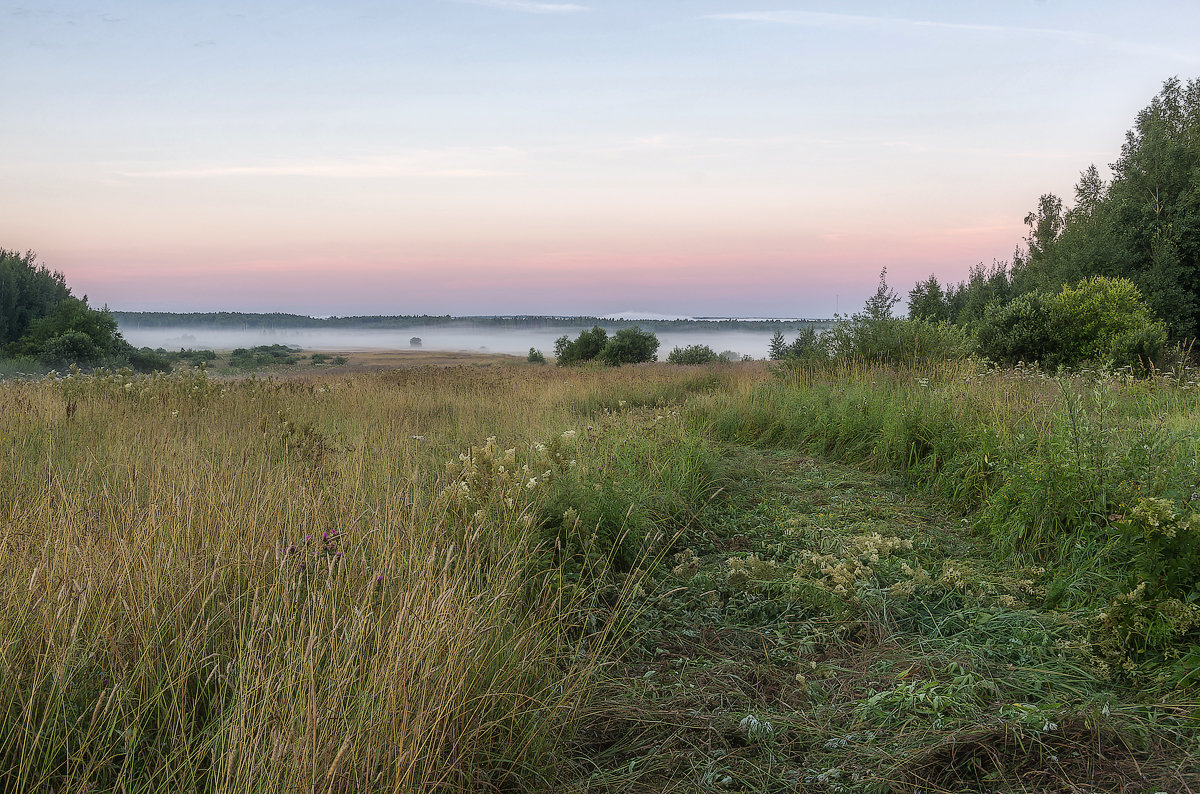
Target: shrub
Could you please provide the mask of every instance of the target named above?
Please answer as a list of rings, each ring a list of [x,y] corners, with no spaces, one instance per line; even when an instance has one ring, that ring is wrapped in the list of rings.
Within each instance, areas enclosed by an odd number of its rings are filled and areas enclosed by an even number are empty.
[[[607,332],[597,325],[589,331],[583,331],[573,342],[566,334],[556,339],[555,356],[557,365],[562,366],[585,362],[595,359],[607,344],[608,338]]]
[[[77,364],[90,364],[98,362],[103,356],[103,352],[88,334],[77,330],[68,330],[44,340],[38,348],[37,358],[45,365]]]
[[[134,349],[128,354],[129,364],[134,371],[145,373],[157,371],[170,372],[172,368],[170,357],[163,352],[146,347]]]
[[[546,364],[546,360],[544,354],[535,348],[531,347],[527,356],[527,362],[542,365]]]
[[[34,357],[49,364],[72,363],[83,365],[96,364],[105,359],[127,356],[132,349],[117,330],[117,325],[110,312],[91,309],[84,300],[68,297],[60,302],[53,313],[34,320],[25,335],[10,346],[10,355]]]
[[[939,362],[965,358],[971,352],[972,344],[966,332],[954,324],[918,319],[903,319],[891,318],[873,319],[865,315],[856,315],[838,323],[822,335],[822,348],[834,357],[876,364],[910,366],[916,364]]]
[[[683,348],[675,347],[667,357],[667,362],[672,364],[687,365],[702,365],[716,362],[722,359],[707,345],[694,344]]]
[[[1138,357],[1152,358],[1158,355],[1166,341],[1166,326],[1154,319],[1140,291],[1130,280],[1097,276],[1080,282],[1074,287],[1065,287],[1048,301],[1050,335],[1055,355],[1060,363],[1071,365],[1087,362],[1098,364],[1109,362],[1117,366],[1139,365]]]
[[[985,309],[984,317],[977,330],[977,347],[981,355],[998,363],[1010,365],[1023,361],[1029,363],[1046,361],[1051,352],[1050,317],[1044,294],[1034,292],[1023,295],[1006,304],[992,303]]]
[[[229,358],[229,366],[237,368],[253,368],[269,366],[278,364],[287,365],[293,365],[300,360],[297,349],[281,344],[255,346],[249,349],[241,348],[233,350]]]
[[[410,347],[418,348],[422,347],[423,343],[421,337],[415,336],[411,337],[409,341]]]
[[[597,357],[600,361],[613,366],[654,361],[660,343],[654,332],[642,331],[637,325],[619,331],[607,341]]]

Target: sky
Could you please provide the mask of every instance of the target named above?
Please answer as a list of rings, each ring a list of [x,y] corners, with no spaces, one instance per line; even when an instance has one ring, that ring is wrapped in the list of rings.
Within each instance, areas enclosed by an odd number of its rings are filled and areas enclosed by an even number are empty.
[[[888,283],[901,294],[929,274],[958,282],[974,264],[1010,259],[1040,193],[1069,197],[1081,171],[1093,162],[1106,173],[1136,115],[1170,76],[1200,77],[1200,3],[1025,0],[994,2],[797,2],[793,0],[341,0],[334,2],[191,0],[0,3],[0,248],[33,252],[94,305],[121,310],[295,312],[305,314],[649,314],[667,316],[827,317],[860,309],[886,266]]]

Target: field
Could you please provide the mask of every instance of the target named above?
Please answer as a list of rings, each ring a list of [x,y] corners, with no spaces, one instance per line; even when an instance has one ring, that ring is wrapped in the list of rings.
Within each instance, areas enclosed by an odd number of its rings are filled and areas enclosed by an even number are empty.
[[[1186,370],[1146,380],[1086,373],[1054,378],[1035,371],[982,371],[965,364],[904,371],[849,365],[772,370],[763,362],[709,367],[549,368],[509,359],[425,361],[414,367],[350,372],[307,367],[294,375],[226,380],[191,371],[153,377],[114,373],[0,383],[0,516],[5,521],[0,602],[0,789],[7,791],[1189,791],[1198,787],[1195,685],[1200,669],[1200,520],[1188,507],[1200,491],[1200,400]]]

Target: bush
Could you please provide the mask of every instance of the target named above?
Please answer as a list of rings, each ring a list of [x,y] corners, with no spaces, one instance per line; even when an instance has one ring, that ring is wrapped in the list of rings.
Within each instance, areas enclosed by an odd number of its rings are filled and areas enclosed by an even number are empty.
[[[30,324],[28,332],[10,346],[10,355],[34,357],[48,364],[73,363],[81,365],[94,365],[106,359],[127,357],[132,349],[117,330],[117,324],[109,312],[90,309],[85,300],[68,297],[60,302],[53,313],[35,320]]]
[[[977,347],[981,355],[1000,364],[1012,365],[1021,362],[1033,363],[1046,361],[1051,352],[1050,317],[1045,297],[1040,293],[1027,293],[1006,304],[992,303],[985,309],[984,317],[977,330]]]
[[[580,363],[595,359],[600,353],[608,342],[608,335],[606,331],[597,325],[590,330],[581,332],[575,341],[571,341],[567,335],[563,335],[556,340],[555,351],[556,365],[563,366]]]
[[[1067,287],[1048,300],[1050,337],[1058,363],[1075,365],[1086,362],[1097,364],[1110,363],[1117,366],[1140,365],[1139,356],[1144,360],[1157,357],[1166,342],[1166,326],[1154,319],[1140,291],[1130,280],[1097,276],[1080,282],[1074,287]]]
[[[968,356],[973,344],[964,329],[947,322],[936,322],[922,319],[872,318],[865,315],[857,315],[839,322],[822,336],[822,348],[835,357],[875,364],[908,366],[961,359]]]
[[[411,337],[409,341],[410,347],[417,348],[421,348],[423,343],[421,337],[415,336]]]
[[[527,362],[529,363],[542,365],[546,364],[546,360],[544,354],[535,348],[531,347],[527,356]]]
[[[654,361],[660,343],[654,332],[645,332],[636,326],[618,331],[607,342],[597,357],[600,361],[613,366]]]
[[[256,346],[250,349],[239,348],[232,351],[229,358],[229,366],[236,368],[257,368],[280,364],[285,365],[294,365],[300,360],[298,349],[279,344]]]
[[[155,351],[161,352],[170,359],[181,361],[193,366],[199,366],[205,363],[217,360],[218,356],[214,351],[206,349],[204,350],[190,350],[181,349],[177,354],[168,354],[163,351]]]
[[[41,363],[52,366],[67,364],[91,364],[96,363],[103,358],[103,353],[90,336],[82,331],[74,330],[67,330],[43,341],[38,349],[37,357]]]
[[[687,365],[702,365],[716,362],[722,359],[709,346],[695,344],[683,348],[675,347],[667,357],[667,362],[672,364]]]
[[[131,350],[128,356],[130,368],[138,372],[147,373],[157,371],[170,372],[172,368],[171,358],[164,353],[147,347]]]

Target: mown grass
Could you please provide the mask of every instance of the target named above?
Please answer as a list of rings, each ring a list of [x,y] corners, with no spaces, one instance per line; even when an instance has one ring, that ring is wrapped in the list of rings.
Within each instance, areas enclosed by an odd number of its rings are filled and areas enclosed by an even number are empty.
[[[437,368],[228,381],[188,372],[151,378],[112,373],[0,384],[0,516],[6,523],[0,585],[0,789],[15,791],[325,791],[548,790],[572,782],[579,790],[778,790],[951,790],[969,780],[985,789],[989,741],[1011,762],[987,767],[1007,786],[1031,768],[1015,760],[1028,750],[1046,791],[1084,781],[1094,754],[1054,768],[1049,758],[1104,745],[1130,762],[1106,773],[1125,786],[1138,763],[1170,782],[1169,763],[1186,756],[1200,638],[1196,586],[1199,520],[1191,518],[1200,399],[1189,381],[985,371],[964,363],[905,370],[839,364],[782,371],[745,365],[705,367],[550,368],[525,365]]]

